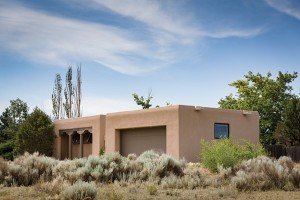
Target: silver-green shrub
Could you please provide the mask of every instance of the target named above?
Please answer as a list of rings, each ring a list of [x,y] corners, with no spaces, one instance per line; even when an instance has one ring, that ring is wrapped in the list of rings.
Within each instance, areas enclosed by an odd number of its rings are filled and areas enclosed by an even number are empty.
[[[159,177],[161,178],[174,174],[178,176],[182,176],[183,174],[183,170],[185,167],[185,161],[183,160],[177,160],[170,156],[165,154],[160,155],[152,150],[148,151],[146,151],[137,158],[137,161],[141,162],[143,165],[143,169],[142,173],[145,174],[150,177]]]
[[[299,187],[300,177],[300,170],[295,168],[291,158],[283,157],[277,160],[264,156],[259,156],[259,157],[245,161],[244,161],[235,167],[236,175],[231,180],[232,185],[236,187],[237,189],[242,190],[262,190],[279,189],[283,189],[291,183],[295,187]]]
[[[51,196],[57,196],[68,187],[72,184],[68,183],[70,182],[63,179],[64,178],[60,177],[61,176],[57,177],[51,181],[44,182],[38,183],[34,186],[37,191],[41,191]]]
[[[95,199],[97,195],[97,188],[95,183],[93,182],[87,183],[89,182],[84,182],[79,180],[72,185],[66,188],[62,193],[63,198],[73,200],[91,199]]]
[[[87,158],[83,158],[70,160],[66,159],[66,160],[59,161],[49,157],[46,157],[37,153],[31,154],[27,153],[11,162],[5,161],[0,161],[0,184],[11,185],[31,185],[36,183],[40,180],[45,181],[51,181],[57,177],[61,177],[72,184],[79,180],[87,182],[95,181],[97,182],[108,183],[116,181],[129,181],[127,182],[145,181],[149,180],[159,182],[163,178],[174,174],[179,177],[184,176],[185,160],[177,160],[170,156],[165,154],[159,154],[152,151],[147,151],[136,158],[133,154],[129,157],[123,157],[118,153],[104,154],[100,156],[94,156],[92,155]]]
[[[289,179],[294,186],[294,187],[299,188],[300,188],[300,169],[294,168],[293,168],[289,176]]]
[[[169,188],[174,189],[194,189],[200,187],[205,187],[206,185],[206,177],[201,174],[199,170],[195,169],[190,169],[186,168],[184,171],[184,175],[180,177],[179,177],[174,174],[172,174],[169,176],[162,178],[161,182],[161,186],[165,189]]]
[[[22,185],[26,186],[34,184],[41,179],[44,181],[48,181],[52,179],[52,169],[59,161],[52,158],[41,155],[38,153],[31,154],[25,153],[24,155],[19,157],[13,161],[7,161],[9,162],[2,161],[2,164],[0,164],[1,171],[0,178],[1,183],[7,186],[16,185]]]

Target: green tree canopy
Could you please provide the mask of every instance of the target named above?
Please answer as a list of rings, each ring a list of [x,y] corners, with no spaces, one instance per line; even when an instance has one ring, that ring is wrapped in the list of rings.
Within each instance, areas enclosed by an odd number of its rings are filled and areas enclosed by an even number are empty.
[[[26,103],[21,100],[18,98],[15,100],[11,100],[10,102],[10,106],[5,109],[5,110],[0,117],[0,155],[4,157],[5,159],[9,159],[12,160],[13,158],[14,143],[17,131],[19,126],[27,117],[29,108]]]
[[[288,103],[283,114],[283,120],[279,122],[275,131],[275,135],[274,135],[277,142],[286,146],[300,146],[300,98],[292,98]]]
[[[148,96],[149,97],[145,98],[142,96],[139,97],[138,94],[134,93],[132,94],[134,98],[134,100],[138,106],[139,105],[142,106],[143,109],[148,109],[153,105],[151,104],[150,103],[150,102],[153,97],[151,95],[151,90],[148,94]]]
[[[285,106],[289,100],[295,96],[291,93],[293,88],[288,84],[292,82],[297,78],[297,71],[292,74],[288,73],[283,73],[279,71],[278,75],[275,80],[271,78],[272,74],[268,72],[266,76],[264,76],[260,73],[254,74],[250,71],[249,71],[244,80],[237,80],[229,85],[237,88],[237,93],[235,97],[231,94],[222,99],[218,102],[221,108],[235,109],[246,110],[254,110],[259,112],[260,116],[260,120],[261,142],[266,144],[267,143],[275,143],[274,139],[273,134],[278,123],[281,119]]]
[[[38,152],[47,156],[51,156],[53,151],[54,135],[54,125],[49,116],[38,108],[35,108],[34,110],[23,123],[19,126],[16,138],[16,151],[18,154],[22,154],[25,152],[33,153]]]

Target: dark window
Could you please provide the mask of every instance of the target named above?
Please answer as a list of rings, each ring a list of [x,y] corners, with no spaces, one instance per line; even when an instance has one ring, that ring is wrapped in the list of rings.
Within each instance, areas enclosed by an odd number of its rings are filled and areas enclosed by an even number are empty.
[[[221,123],[215,123],[214,126],[214,138],[217,139],[224,138],[228,138],[229,136],[229,124]]]
[[[76,132],[72,134],[72,143],[75,144],[80,144],[80,137],[79,133]]]
[[[88,132],[85,132],[83,135],[83,143],[85,144],[92,143],[92,133]]]

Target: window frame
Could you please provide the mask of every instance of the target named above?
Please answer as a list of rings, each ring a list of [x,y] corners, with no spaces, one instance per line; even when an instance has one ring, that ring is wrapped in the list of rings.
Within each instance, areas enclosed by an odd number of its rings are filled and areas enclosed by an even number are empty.
[[[215,122],[214,125],[214,139],[230,138],[228,137],[230,137],[230,124],[228,123],[223,123]],[[227,135],[229,136],[225,137],[216,137],[216,125],[227,125],[227,129],[228,130],[227,133],[228,131]]]

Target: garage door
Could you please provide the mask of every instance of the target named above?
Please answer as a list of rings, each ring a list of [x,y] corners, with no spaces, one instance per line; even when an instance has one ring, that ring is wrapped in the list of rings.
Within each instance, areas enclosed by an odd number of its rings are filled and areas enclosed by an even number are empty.
[[[154,150],[158,152],[165,153],[166,151],[166,126],[161,127],[141,128],[120,130],[120,143],[121,155],[126,156],[131,153],[135,153],[135,154],[139,155],[145,151],[148,150]]]

